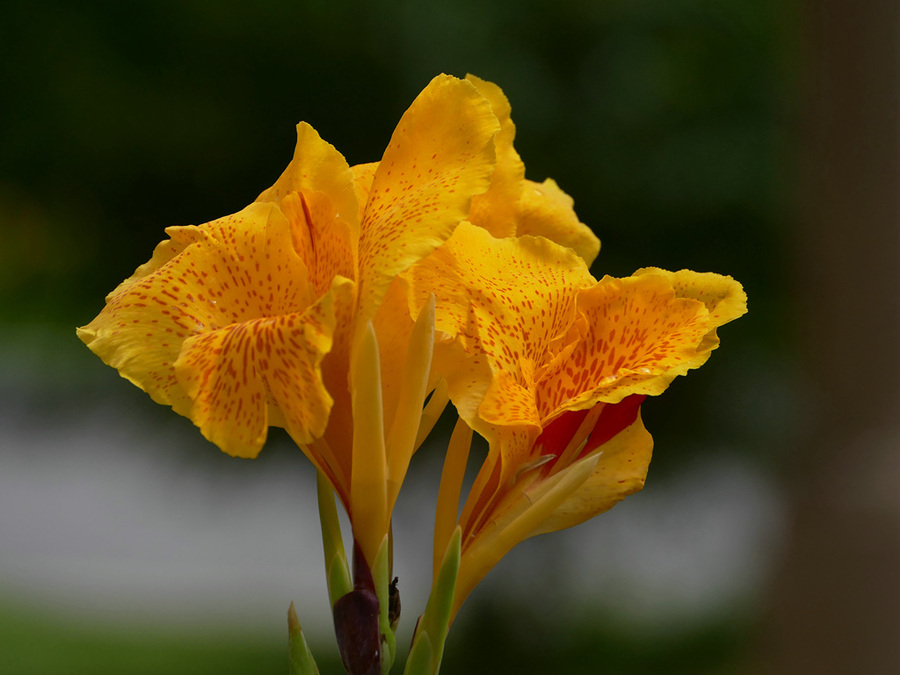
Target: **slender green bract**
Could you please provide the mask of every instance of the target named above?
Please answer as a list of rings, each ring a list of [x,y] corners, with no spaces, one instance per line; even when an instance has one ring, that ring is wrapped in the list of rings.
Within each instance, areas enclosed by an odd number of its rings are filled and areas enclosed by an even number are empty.
[[[313,657],[301,628],[293,602],[291,602],[288,613],[289,637],[289,669],[290,675],[319,675],[319,671]]]
[[[457,527],[450,540],[439,571],[435,579],[425,612],[419,621],[404,675],[436,675],[439,671],[446,639],[449,628],[454,595],[460,560],[461,538],[461,529]]]

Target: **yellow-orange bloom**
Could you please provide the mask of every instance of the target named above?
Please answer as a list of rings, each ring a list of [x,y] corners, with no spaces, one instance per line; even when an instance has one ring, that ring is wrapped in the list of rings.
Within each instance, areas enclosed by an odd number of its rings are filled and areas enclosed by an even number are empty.
[[[594,280],[577,254],[540,237],[495,239],[485,231],[463,223],[446,243],[406,273],[412,309],[422,306],[426,293],[437,297],[436,328],[444,341],[435,348],[435,369],[448,380],[450,396],[465,423],[488,439],[491,446],[457,521],[457,508],[469,441],[464,427],[455,431],[442,480],[435,531],[436,565],[457,522],[462,528],[462,555],[454,605],[456,609],[479,581],[516,543],[533,535],[572,526],[602,512],[643,486],[653,444],[638,411],[645,396],[660,394],[675,377],[703,364],[718,343],[716,328],[746,312],[746,298],[740,285],[729,277],[684,271],[674,273],[648,267],[627,278]]]
[[[104,310],[77,334],[97,355],[158,402],[191,419],[223,452],[242,457],[255,457],[263,446],[269,425],[283,426],[333,485],[350,513],[356,536],[370,564],[389,527],[390,513],[414,447],[431,358],[432,320],[426,311],[417,327],[409,319],[402,295],[388,293],[394,278],[445,240],[469,213],[472,197],[487,191],[495,165],[494,139],[500,128],[490,102],[470,82],[440,75],[425,88],[401,119],[379,163],[350,168],[342,155],[305,123],[300,123],[294,158],[277,182],[239,213],[198,226],[168,228],[169,239],[158,245],[151,259],[109,295]],[[390,322],[400,307],[405,321]]]

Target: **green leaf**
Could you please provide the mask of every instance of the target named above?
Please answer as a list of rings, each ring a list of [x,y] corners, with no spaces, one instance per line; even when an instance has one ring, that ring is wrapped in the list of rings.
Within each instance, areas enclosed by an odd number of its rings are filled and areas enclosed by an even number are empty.
[[[433,664],[433,646],[427,632],[421,631],[417,631],[415,640],[409,654],[404,672],[404,675],[431,675],[435,672]]]
[[[289,641],[289,669],[290,675],[319,675],[319,671],[313,657],[300,625],[293,602],[291,602],[288,613]]]
[[[451,537],[438,574],[433,583],[432,590],[424,613],[419,622],[404,675],[438,675],[449,626],[461,556],[461,528],[457,527]]]

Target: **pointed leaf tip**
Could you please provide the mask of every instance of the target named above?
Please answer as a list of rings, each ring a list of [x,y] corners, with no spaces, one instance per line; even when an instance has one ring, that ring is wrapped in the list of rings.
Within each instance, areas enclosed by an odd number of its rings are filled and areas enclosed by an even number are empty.
[[[305,638],[293,603],[291,601],[288,612],[289,642],[289,675],[319,675],[319,671]]]

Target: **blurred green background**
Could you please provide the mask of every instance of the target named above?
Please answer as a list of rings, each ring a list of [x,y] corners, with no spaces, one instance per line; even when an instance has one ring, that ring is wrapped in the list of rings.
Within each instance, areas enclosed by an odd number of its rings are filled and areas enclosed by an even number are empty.
[[[35,1],[5,6],[0,30],[0,344],[2,412],[0,506],[0,671],[12,673],[285,673],[284,613],[293,598],[310,630],[323,673],[339,672],[329,631],[315,520],[309,516],[312,473],[277,433],[257,463],[229,459],[204,442],[189,423],[160,408],[92,356],[73,335],[101,309],[104,295],[148,258],[168,225],[198,224],[238,210],[274,181],[292,156],[295,123],[305,119],[353,163],[377,160],[403,110],[435,74],[474,75],[500,83],[512,103],[519,150],[531,179],[556,178],[604,244],[592,272],[621,276],[647,265],[731,274],[746,286],[751,313],[721,331],[724,347],[701,369],[643,408],[657,449],[646,490],[574,532],[533,540],[518,548],[475,593],[452,631],[443,673],[737,673],[754,662],[785,527],[784,467],[804,423],[792,312],[794,120],[800,31],[793,2],[680,0],[515,0],[220,2],[205,0]],[[417,457],[396,530],[412,553],[405,631],[423,606],[431,537],[415,500],[432,498],[441,441]]]

